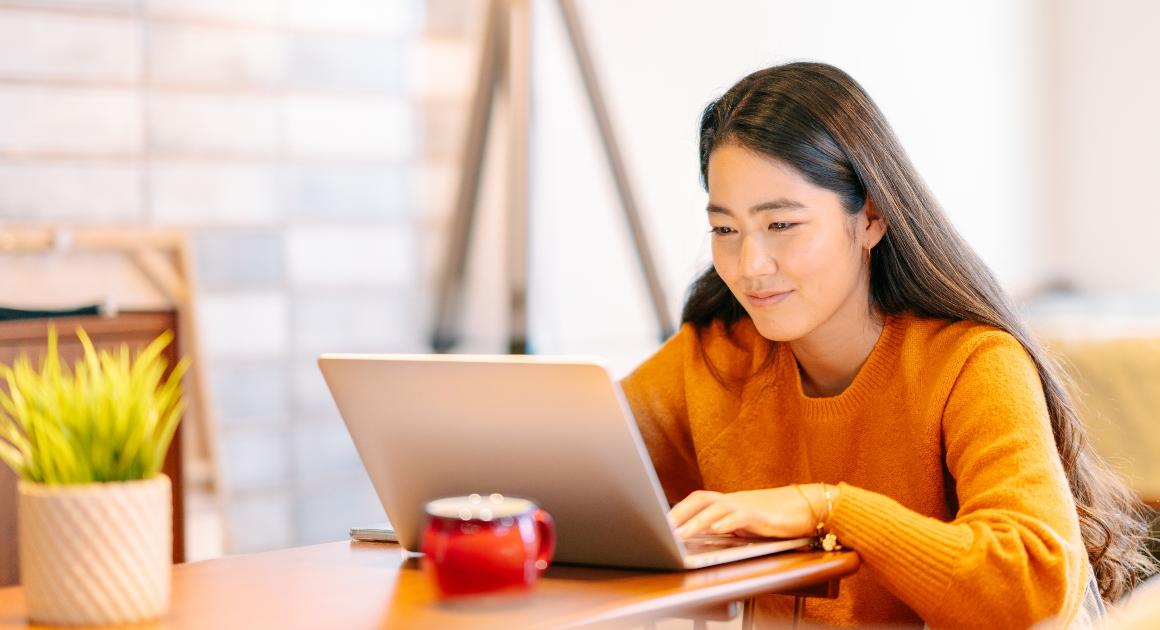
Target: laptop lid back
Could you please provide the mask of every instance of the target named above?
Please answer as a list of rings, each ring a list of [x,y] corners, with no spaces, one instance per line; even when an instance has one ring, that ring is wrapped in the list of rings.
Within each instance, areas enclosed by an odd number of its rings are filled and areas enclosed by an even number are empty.
[[[318,362],[380,499],[405,548],[417,551],[425,518],[423,507],[428,500],[444,496],[498,493],[532,499],[552,515],[557,525],[556,561],[641,568],[682,568],[681,550],[666,517],[667,505],[642,441],[621,392],[604,367],[591,361],[499,356],[429,355],[323,355]]]

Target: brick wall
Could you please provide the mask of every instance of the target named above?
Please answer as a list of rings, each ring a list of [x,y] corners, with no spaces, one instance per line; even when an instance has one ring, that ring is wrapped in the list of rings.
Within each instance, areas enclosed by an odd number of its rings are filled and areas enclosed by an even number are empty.
[[[417,183],[423,172],[422,109],[429,87],[419,76],[426,8],[423,0],[0,0],[0,197],[0,225],[53,223],[182,227],[191,233],[199,264],[202,338],[219,428],[225,480],[228,485],[228,551],[242,552],[344,538],[348,526],[382,519],[382,513],[314,362],[319,351],[423,351],[427,296],[420,265],[433,257],[424,250],[424,200]],[[456,23],[454,10],[442,22]]]

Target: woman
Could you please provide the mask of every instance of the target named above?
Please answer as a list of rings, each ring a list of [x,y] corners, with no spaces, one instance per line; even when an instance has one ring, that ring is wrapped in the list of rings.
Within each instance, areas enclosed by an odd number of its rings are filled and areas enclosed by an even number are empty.
[[[991,274],[951,226],[909,161],[880,111],[852,78],[828,64],[796,63],[762,70],[742,79],[703,112],[700,135],[701,176],[709,194],[713,265],[691,288],[679,333],[622,382],[683,537],[707,533],[786,537],[818,534],[832,544],[859,551],[864,567],[844,582],[837,600],[807,599],[805,618],[832,625],[1028,626],[1037,622],[1080,623],[1123,594],[1150,566],[1140,544],[1145,531],[1129,492],[1091,454],[1062,376],[1032,338]],[[793,600],[773,595],[759,600],[759,620],[789,613]]]

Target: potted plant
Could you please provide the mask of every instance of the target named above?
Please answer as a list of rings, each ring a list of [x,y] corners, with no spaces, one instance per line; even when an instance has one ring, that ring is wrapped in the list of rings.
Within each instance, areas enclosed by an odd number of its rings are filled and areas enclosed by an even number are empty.
[[[180,381],[189,363],[182,359],[166,377],[167,362],[161,353],[174,336],[167,330],[133,358],[127,344],[114,351],[97,351],[83,329],[76,329],[84,354],[71,371],[60,359],[56,330],[50,326],[46,353],[36,370],[26,354],[0,369],[7,388],[0,386],[0,457],[18,476],[21,575],[29,616],[34,623],[84,625],[135,623],[157,619],[168,611],[169,601],[172,533],[171,480],[159,473],[184,407]]]

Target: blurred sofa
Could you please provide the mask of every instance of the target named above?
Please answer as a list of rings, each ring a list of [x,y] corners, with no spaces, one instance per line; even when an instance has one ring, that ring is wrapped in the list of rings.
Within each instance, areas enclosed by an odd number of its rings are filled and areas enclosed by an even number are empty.
[[[1160,336],[1153,338],[1127,338],[1048,341],[1048,345],[1073,378],[1073,393],[1093,446],[1113,467],[1124,476],[1141,497],[1156,507],[1160,507]]]
[[[1160,560],[1160,304],[1148,299],[1090,301],[1068,298],[1030,309],[1030,322],[1037,335],[1072,378],[1072,392],[1092,446],[1154,511],[1150,516],[1153,538],[1150,547],[1153,556]]]

